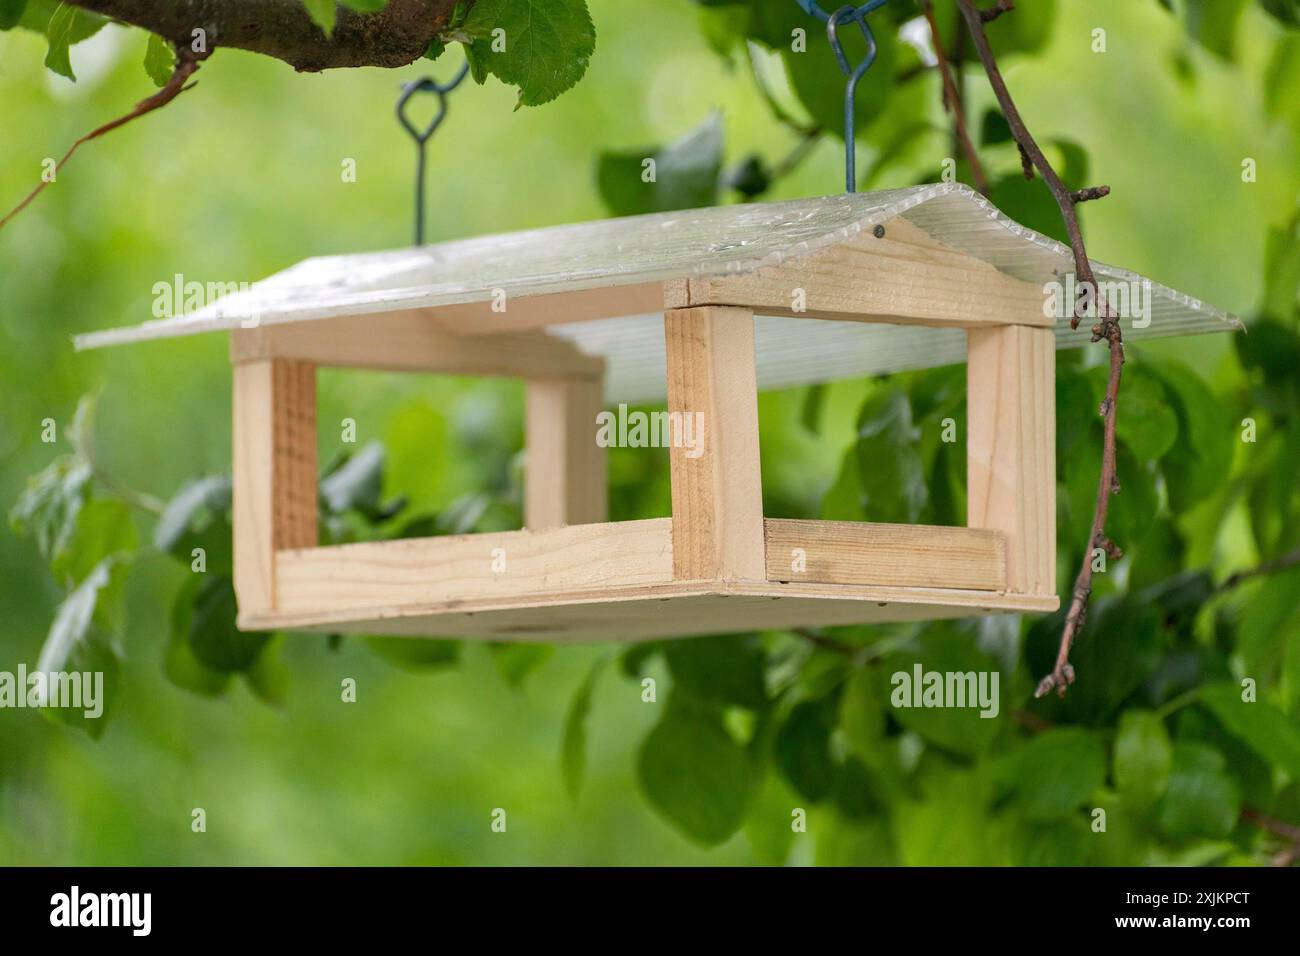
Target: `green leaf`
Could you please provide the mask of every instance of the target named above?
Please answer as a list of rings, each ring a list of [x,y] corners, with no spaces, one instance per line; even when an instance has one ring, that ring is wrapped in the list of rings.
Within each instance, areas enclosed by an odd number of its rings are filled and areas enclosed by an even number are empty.
[[[845,117],[844,91],[846,82],[830,50],[822,28],[812,19],[803,16],[800,23],[808,32],[809,44],[806,52],[793,52],[790,33],[786,31],[778,46],[790,86],[815,124],[837,137],[843,137]],[[896,31],[876,29],[877,58],[859,84],[855,101],[855,127],[862,131],[884,111],[888,99],[895,90],[899,42]],[[864,39],[857,29],[841,29],[840,34],[847,58],[855,65],[864,59],[867,51]],[[792,2],[786,6],[798,13]]]
[[[1003,143],[1010,143],[1014,141],[1014,135],[1003,113],[997,108],[992,108],[985,112],[981,124],[981,133],[980,140],[981,144],[987,147]]]
[[[70,61],[69,50],[71,46],[93,35],[109,21],[105,18],[61,2],[44,26],[49,48],[44,63],[47,68],[71,80],[76,80]]]
[[[169,81],[174,71],[175,59],[174,53],[170,45],[162,38],[156,34],[149,34],[143,65],[147,73],[156,85],[161,88]]]
[[[1251,702],[1242,701],[1241,688],[1233,684],[1221,683],[1202,688],[1200,699],[1231,734],[1272,763],[1284,769],[1293,779],[1300,779],[1300,727],[1280,710],[1266,702],[1258,700]]]
[[[815,833],[816,847],[814,861],[818,866],[888,867],[898,866],[900,862],[890,830],[888,818],[882,815],[866,821],[840,819],[837,815],[819,816]]]
[[[656,641],[647,641],[634,644],[621,654],[619,660],[619,670],[625,677],[635,680],[640,680],[644,674],[648,661],[662,650],[663,645]]]
[[[1120,717],[1114,748],[1113,767],[1115,783],[1121,793],[1130,798],[1140,807],[1152,806],[1164,792],[1172,769],[1173,754],[1172,743],[1161,719],[1149,710],[1126,710]]]
[[[1188,34],[1208,50],[1229,61],[1234,56],[1237,36],[1242,16],[1250,0],[1190,0],[1183,4],[1185,26]]]
[[[669,146],[627,151],[601,153],[597,169],[597,184],[602,199],[612,215],[623,216],[715,205],[717,201],[723,149],[723,128],[720,114],[713,113],[689,134]],[[653,160],[654,180],[648,183],[649,169],[648,160]]]
[[[155,547],[164,552],[172,554],[187,563],[190,559],[190,538],[201,535],[214,519],[224,524],[231,507],[231,478],[226,475],[214,475],[191,480],[184,485],[166,505],[155,526],[153,540]]]
[[[463,46],[464,53],[469,69],[469,75],[474,82],[479,85],[485,84],[488,74],[485,55],[488,45],[485,41],[477,40]]]
[[[915,671],[918,664],[924,673],[975,674],[977,698],[979,677],[985,673],[985,690],[992,692],[992,674],[998,674],[998,699],[1006,694],[1000,664],[977,648],[975,634],[966,629],[943,621],[930,625],[923,631],[916,649],[892,653],[883,660],[882,668],[888,680],[887,691],[891,717],[904,727],[917,733],[928,742],[957,753],[972,755],[987,751],[1002,724],[1003,701],[995,699],[994,704],[998,709],[997,717],[982,717],[980,703],[968,699],[963,707],[947,706],[919,706],[923,688],[915,686]],[[911,707],[903,694],[905,677],[912,693]]]
[[[1165,387],[1172,406],[1178,418],[1178,438],[1162,462],[1162,469],[1168,486],[1169,504],[1174,513],[1182,512],[1219,489],[1226,469],[1233,458],[1233,445],[1236,435],[1226,404],[1213,392],[1198,374],[1179,362],[1144,352],[1140,357],[1144,367],[1155,373]]]
[[[869,760],[883,745],[886,726],[885,711],[887,700],[880,687],[877,668],[860,668],[853,671],[845,684],[840,699],[839,725],[854,753]]]
[[[69,455],[57,459],[39,473],[29,478],[25,489],[10,512],[10,522],[16,533],[33,535],[43,558],[52,561],[65,549],[75,530],[77,516],[88,498],[92,469],[86,461]]]
[[[281,659],[278,652],[282,637],[278,635],[275,640],[261,652],[243,675],[253,693],[264,702],[275,707],[282,707],[287,699],[291,676],[288,668]]]
[[[773,183],[773,174],[764,159],[756,154],[751,154],[724,173],[721,180],[724,186],[739,193],[747,200],[755,199],[768,191]]]
[[[170,635],[163,661],[163,672],[171,682],[182,688],[205,697],[217,697],[226,693],[233,675],[211,669],[198,660],[191,648],[188,638],[195,600],[206,579],[199,575],[190,575],[174,597],[170,617]]]
[[[819,434],[827,390],[827,383],[816,383],[808,388],[801,406],[800,415],[800,423],[804,429],[814,434]]]
[[[747,752],[730,737],[716,715],[701,708],[678,705],[675,698],[666,705],[664,716],[644,741],[638,757],[638,781],[652,807],[673,826],[698,845],[711,846],[724,842],[741,827],[746,815],[754,792],[754,780]]]
[[[363,512],[372,511],[378,508],[381,495],[386,455],[383,446],[377,442],[371,442],[345,460],[336,468],[320,480],[319,487],[321,500],[330,512],[338,514],[354,509]]]
[[[67,433],[68,440],[76,456],[88,462],[94,462],[94,425],[97,411],[98,397],[96,393],[89,393],[82,396],[79,400]]]
[[[779,728],[773,742],[774,759],[784,778],[797,793],[814,803],[824,800],[831,794],[836,779],[836,765],[830,749],[830,738],[833,728],[833,717],[825,701],[802,701],[794,706]]]
[[[925,468],[920,449],[921,432],[914,422],[911,402],[902,385],[895,384],[875,389],[870,393],[859,414],[857,441],[845,456],[840,475],[823,502],[823,519],[861,520],[865,517],[874,522],[916,523],[928,497]]]
[[[721,5],[701,4],[697,12],[700,31],[709,47],[720,56],[729,59],[734,51],[743,43],[750,26],[751,12],[742,5]]]
[[[1262,6],[1269,13],[1283,24],[1290,27],[1300,27],[1300,0],[1260,0]]]
[[[597,679],[607,662],[602,657],[593,664],[585,679],[579,686],[570,705],[565,721],[561,749],[561,767],[565,786],[572,799],[576,801],[579,795],[586,767],[587,719],[590,712],[592,696]]]
[[[535,642],[513,642],[490,644],[490,653],[497,670],[512,689],[519,690],[527,676],[548,661],[554,655],[554,647],[548,644]]]
[[[467,19],[474,0],[457,0],[457,1],[448,20],[447,27],[450,30],[457,30],[461,28]]]
[[[1141,461],[1158,460],[1172,448],[1178,436],[1178,419],[1159,380],[1147,374],[1139,365],[1137,370],[1130,369],[1123,382],[1116,419],[1117,434]]]
[[[767,699],[764,674],[765,658],[763,648],[756,635],[722,635],[664,642],[664,655],[674,680],[674,689],[683,691],[700,700],[755,709],[763,706]]]
[[[365,644],[376,654],[391,664],[405,670],[421,671],[452,666],[459,662],[462,646],[459,641],[448,639],[426,639],[403,637],[369,636],[364,638]]]
[[[1026,180],[1019,171],[995,179],[990,185],[990,199],[997,208],[1020,224],[1064,243],[1069,243],[1059,209],[1051,192],[1037,177],[1033,180]]]
[[[744,831],[749,844],[760,861],[768,866],[781,866],[785,864],[795,837],[793,812],[799,805],[799,799],[784,787],[776,774],[768,773],[758,789],[744,825]]]
[[[435,36],[431,41],[422,58],[432,61],[436,61],[445,51],[448,44],[439,37]]]
[[[337,12],[335,0],[303,0],[304,5],[311,19],[324,33],[327,38],[331,36],[335,25]]]
[[[1078,680],[1063,700],[1054,697],[1034,702],[1032,709],[1054,722],[1082,723],[1097,726],[1107,723],[1111,716],[1142,683],[1155,673],[1161,659],[1161,613],[1158,607],[1139,598],[1120,600],[1095,597],[1083,632],[1076,640],[1070,656],[1077,673],[1091,675],[1088,681]],[[1026,636],[1026,655],[1033,674],[1038,675],[1050,672],[1059,643],[1064,615],[1063,609],[1058,614],[1037,618]]]
[[[1300,363],[1300,335],[1277,320],[1265,319],[1252,324],[1247,333],[1233,335],[1233,342],[1243,366],[1248,369],[1258,370],[1268,387],[1281,391],[1294,385],[1294,371]],[[1299,290],[1292,288],[1288,296],[1294,301]]]
[[[202,568],[205,573],[230,576],[233,569],[233,540],[231,522],[231,484],[229,476],[217,475],[195,479],[185,484],[167,504],[155,527],[153,539],[155,547],[172,557],[190,570],[195,570],[195,551],[202,550],[204,560]]]
[[[137,545],[137,536],[128,505],[112,498],[89,501],[78,513],[74,529],[65,547],[59,551],[51,562],[51,571],[56,578],[69,584],[81,582],[103,559],[115,554],[133,551]]]
[[[59,606],[39,656],[36,669],[43,672],[102,674],[102,700],[96,701],[96,708],[102,707],[102,712],[93,717],[86,715],[86,708],[50,707],[42,712],[47,716],[83,730],[93,738],[99,738],[105,730],[111,704],[117,694],[121,658],[116,635],[121,627],[121,589],[127,566],[115,557],[98,564]]]
[[[991,826],[981,793],[982,785],[976,772],[945,768],[929,782],[923,799],[902,801],[893,811],[892,818],[894,837],[901,863],[908,866],[952,866],[989,865],[1004,862],[1000,855],[1005,853],[1003,842]]]
[[[1293,130],[1300,130],[1300,99],[1293,94],[1300,85],[1300,33],[1294,32],[1279,39],[1272,55],[1270,64],[1264,79],[1265,107],[1267,115],[1273,119],[1282,119],[1290,124]],[[1300,262],[1300,251],[1291,249],[1290,262]],[[1283,302],[1284,307],[1290,308],[1290,303]]]
[[[188,631],[188,641],[195,658],[206,667],[221,673],[246,671],[252,666],[271,636],[265,633],[240,631],[236,625],[237,604],[231,579],[222,575],[207,575],[195,596]]]
[[[0,30],[9,30],[18,24],[23,14],[28,0],[0,0]]]
[[[477,0],[461,28],[462,32],[476,40],[473,46],[475,57],[481,59],[484,68],[505,83],[519,87],[519,105],[534,106],[549,102],[576,84],[585,73],[595,46],[595,29],[585,0]]]
[[[371,13],[382,11],[387,5],[390,0],[337,0],[340,4],[354,11],[361,13]]]
[[[1225,759],[1218,750],[1199,742],[1179,740],[1174,746],[1172,770],[1167,789],[1158,811],[1159,827],[1173,839],[1203,838],[1219,838],[1227,835],[1235,825],[1240,813],[1241,797],[1238,785],[1225,771]]]
[[[1008,785],[1029,818],[1035,820],[1052,820],[1072,814],[1104,784],[1106,773],[1105,751],[1099,735],[1085,729],[1069,727],[1048,730],[1012,752],[1002,767],[1004,785]]]
[[[1282,677],[1282,699],[1287,711],[1294,717],[1300,715],[1300,606],[1294,610],[1283,648]]]
[[[840,814],[847,819],[861,821],[876,817],[885,812],[889,802],[872,773],[864,761],[851,755],[836,767],[833,785],[833,797]]]

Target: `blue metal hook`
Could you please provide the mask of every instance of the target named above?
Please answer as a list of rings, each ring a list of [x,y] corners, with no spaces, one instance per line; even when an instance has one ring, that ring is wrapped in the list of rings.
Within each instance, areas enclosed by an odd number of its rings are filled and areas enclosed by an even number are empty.
[[[802,10],[826,23],[828,39],[840,69],[847,78],[844,109],[845,169],[846,192],[856,193],[856,133],[855,112],[856,92],[859,82],[874,62],[877,54],[877,46],[874,35],[866,21],[866,15],[884,5],[889,0],[873,0],[856,7],[849,3],[827,15],[815,0],[794,0]],[[849,63],[838,34],[839,26],[852,21],[858,24],[867,44],[868,52],[863,61],[855,68]]]
[[[828,21],[830,17],[819,5],[815,0],[795,0],[798,6],[810,15],[815,17],[824,22]],[[883,6],[889,0],[869,0],[869,2],[860,5],[854,12],[856,17],[861,17]],[[842,9],[836,11],[837,18],[842,13]]]
[[[468,60],[447,83],[439,83],[429,76],[404,84],[396,106],[396,114],[400,123],[417,145],[416,187],[415,192],[415,224],[414,237],[416,246],[423,245],[424,228],[426,144],[444,120],[447,113],[447,95],[459,86],[469,73]],[[417,128],[406,117],[406,107],[415,93],[435,93],[438,98],[438,111],[423,130]]]

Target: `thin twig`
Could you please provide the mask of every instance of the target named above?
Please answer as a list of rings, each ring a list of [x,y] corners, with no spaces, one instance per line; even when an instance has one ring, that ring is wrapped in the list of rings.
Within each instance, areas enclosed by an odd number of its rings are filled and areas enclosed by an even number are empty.
[[[1091,300],[1100,319],[1092,329],[1092,342],[1107,341],[1110,354],[1110,372],[1105,397],[1099,410],[1104,419],[1103,455],[1091,532],[1074,585],[1054,670],[1039,683],[1034,696],[1041,697],[1055,689],[1062,697],[1076,674],[1068,659],[1072,643],[1083,627],[1092,590],[1092,548],[1101,547],[1114,555],[1120,551],[1105,535],[1105,525],[1110,497],[1121,489],[1116,474],[1115,430],[1117,406],[1124,356],[1119,320],[1103,297],[1095,293],[1098,287],[1084,244],[1075,207],[1077,202],[1104,196],[1109,190],[1104,186],[1071,192],[1063,183],[1028,130],[1005,83],[989,43],[985,24],[1014,8],[1011,3],[1001,0],[994,9],[980,11],[971,0],[957,0],[988,79],[1019,148],[1028,173],[1035,168],[1054,195],[1065,225],[1081,289],[1094,292],[1090,298],[1082,297],[1076,302],[1070,328],[1076,329]]]
[[[156,517],[161,516],[165,509],[165,502],[149,494],[128,489],[120,485],[108,475],[96,464],[92,463],[92,474],[105,488],[110,493],[129,505]]]
[[[1252,807],[1247,806],[1241,811],[1243,819],[1288,842],[1289,846],[1278,854],[1273,861],[1273,866],[1290,867],[1300,858],[1300,826],[1276,819],[1259,811]]]
[[[849,657],[855,657],[862,651],[864,647],[850,645],[825,636],[809,628],[794,628],[791,632],[819,648]]]
[[[820,140],[824,131],[819,125],[809,128],[802,136],[798,143],[773,167],[770,180],[774,181],[790,174],[799,166]]]
[[[54,180],[59,172],[81,145],[98,138],[137,118],[162,107],[194,84],[186,85],[188,78],[197,70],[199,63],[207,55],[194,53],[183,47],[172,75],[166,84],[156,93],[142,100],[128,113],[100,126],[75,140],[51,172],[55,175],[41,181],[22,201],[0,220],[0,229],[22,211]]]
[[[994,7],[980,10],[979,13],[981,20],[986,23],[994,21],[1004,13],[1010,12],[1015,9],[1013,0],[999,0]]]
[[[1228,577],[1215,588],[1215,594],[1219,594],[1232,589],[1249,580],[1259,576],[1270,574],[1300,566],[1300,546],[1274,559],[1262,563],[1256,567],[1236,572]]]
[[[964,106],[946,56],[931,0],[917,0],[930,28],[935,53],[943,83],[945,108],[952,114],[954,123],[954,138],[966,156],[977,188],[982,195],[989,196],[989,186],[987,177],[969,135],[966,123]]]

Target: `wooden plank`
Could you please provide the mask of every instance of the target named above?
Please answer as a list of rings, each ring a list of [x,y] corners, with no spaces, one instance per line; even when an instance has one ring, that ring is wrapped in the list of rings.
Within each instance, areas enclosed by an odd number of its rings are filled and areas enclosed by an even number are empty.
[[[968,332],[968,527],[1001,530],[1007,537],[1007,588],[1022,593],[1051,595],[1056,589],[1055,359],[1053,332],[1049,330],[1013,326]]]
[[[526,386],[525,438],[524,525],[533,530],[562,526],[604,522],[607,518],[607,473],[606,450],[596,443],[597,417],[603,408],[602,382],[598,379],[560,379],[531,379]]]
[[[966,328],[1013,324],[1052,328],[1055,319],[1045,316],[1043,288],[1002,273],[990,264],[940,244],[907,220],[896,217],[884,225],[884,237],[866,231],[827,249],[745,273],[689,279],[686,298],[691,306],[712,304],[744,306],[762,315]]]
[[[672,580],[671,521],[660,519],[471,535],[361,543],[278,552],[275,557],[277,610],[310,615],[328,615],[352,609],[442,605],[448,609],[483,600],[516,600],[567,591],[652,585]]]
[[[765,580],[765,571],[753,314],[743,309],[709,307],[666,311],[665,318],[669,416],[676,415],[694,431],[695,448],[676,441],[670,449],[674,574],[679,579],[736,579]]]
[[[275,607],[274,552],[279,549],[313,547],[317,544],[317,468],[315,368],[311,363],[272,359],[235,365],[233,372],[233,572],[235,589],[241,611],[261,611]]]
[[[728,582],[668,582],[659,584],[611,586],[449,602],[414,600],[398,605],[358,604],[348,608],[332,607],[240,615],[239,625],[246,630],[298,630],[407,636],[456,636],[481,639],[620,642],[718,633],[958,618],[996,613],[1046,613],[1058,609],[1057,596],[1010,595],[979,591],[802,583]]]
[[[828,521],[765,519],[767,579],[774,581],[793,581],[838,584],[865,584],[999,591],[1006,589],[1005,537],[1000,532],[967,528]]]
[[[506,297],[503,303],[505,311],[494,311],[492,301],[438,306],[430,310],[440,326],[449,332],[465,336],[492,336],[574,322],[633,315],[656,314],[664,309],[663,282],[654,281],[631,284],[604,286],[580,290]]]
[[[231,332],[231,358],[234,363],[260,359],[281,358],[306,361],[325,366],[452,374],[523,377],[538,376],[600,377],[604,360],[586,355],[568,342],[538,330],[474,337],[447,332],[430,311],[408,310],[290,324],[270,325]]]

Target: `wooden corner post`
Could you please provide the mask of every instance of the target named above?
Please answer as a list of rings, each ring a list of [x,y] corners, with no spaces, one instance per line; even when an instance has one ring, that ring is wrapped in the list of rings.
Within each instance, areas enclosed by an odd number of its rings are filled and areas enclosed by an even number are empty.
[[[673,439],[670,443],[673,570],[675,579],[766,580],[765,549],[760,465],[753,311],[741,308],[712,306],[668,310],[665,314],[668,410]]]
[[[526,385],[525,435],[524,526],[532,530],[604,522],[607,517],[607,476],[606,449],[597,445],[597,418],[603,407],[603,383],[600,377],[531,378]]]
[[[1056,587],[1055,358],[1055,338],[1052,330],[1025,326],[1004,326],[968,331],[968,527],[1000,530],[1006,535],[1007,591],[1020,594],[1055,595]]]
[[[234,584],[241,614],[265,612],[276,608],[275,555],[276,550],[314,547],[318,545],[317,517],[316,365],[298,360],[262,358],[236,363],[233,367],[233,486]]]

